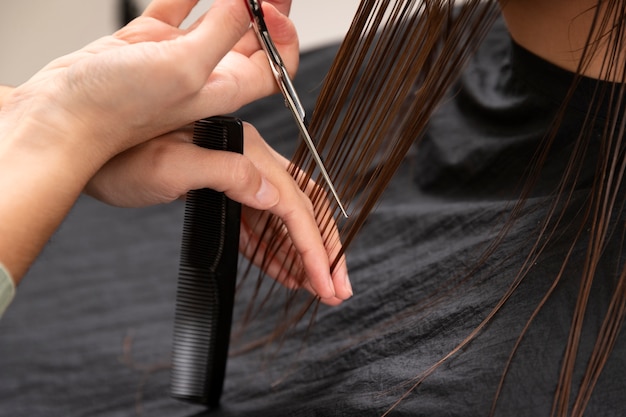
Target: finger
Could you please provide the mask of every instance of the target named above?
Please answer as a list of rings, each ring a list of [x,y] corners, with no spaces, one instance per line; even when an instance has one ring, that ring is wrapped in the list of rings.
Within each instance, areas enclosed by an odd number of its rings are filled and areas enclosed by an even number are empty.
[[[182,35],[183,31],[160,21],[154,19],[144,18],[139,18],[134,20],[114,33],[113,37],[124,41],[130,44],[145,42],[157,42],[175,39]]]
[[[340,300],[345,300],[353,296],[353,291],[348,272],[345,256],[342,256],[336,266],[332,273],[332,278],[335,288],[337,296]]]
[[[276,250],[274,238],[283,239],[275,235],[282,233],[276,231],[268,222],[267,212],[262,212],[243,206],[240,239],[240,252],[266,274],[289,289],[297,289],[302,287],[303,281],[303,268],[294,250],[289,254]]]
[[[263,2],[264,17],[271,37],[288,69],[295,70],[297,63],[299,48],[296,28],[291,20],[269,3]],[[242,40],[235,46],[234,50],[245,56],[251,56],[256,52],[267,61],[255,35],[251,29]]]
[[[142,16],[156,19],[175,27],[179,27],[194,7],[195,7],[199,0],[153,0],[147,7],[142,14]]]
[[[335,285],[330,274],[330,267],[329,256],[319,231],[319,226],[316,220],[311,206],[305,203],[309,200],[292,200],[281,203],[269,210],[280,216],[288,230],[294,245],[300,255],[311,286],[321,298],[333,298],[338,296]]]
[[[277,232],[273,229],[265,230],[268,218],[265,214],[243,206],[240,240],[240,252],[254,264],[283,286],[290,290],[304,289],[316,297],[317,292],[303,274],[303,267],[301,262],[297,262],[298,258],[294,258],[295,250],[289,238],[278,250],[273,246],[271,251],[267,252],[269,243],[265,242],[261,237],[267,238],[269,232],[272,240]],[[349,297],[331,297],[320,300],[325,304],[334,306],[339,304]]]
[[[293,0],[265,0],[264,3],[268,3],[272,4],[275,8],[283,14],[287,16],[289,15],[291,7],[292,1]]]
[[[242,238],[240,242],[242,253],[267,274],[287,287],[292,289],[301,288],[306,280],[303,266],[290,238],[286,228],[280,219],[269,216],[269,212],[263,212],[246,207],[242,209]]]
[[[198,111],[194,109],[204,109],[204,114],[196,114],[197,118],[201,118],[211,114],[232,112],[250,102],[273,93],[277,92],[277,84],[269,65],[265,54],[260,48],[256,38],[250,38],[253,34],[250,30],[234,47],[231,53],[227,54],[216,66],[209,76],[205,86],[185,110]],[[289,19],[274,10],[274,15],[279,15],[286,27],[282,32],[289,41],[280,36],[280,42],[277,46],[290,74],[294,74],[297,67],[299,57],[297,39],[295,29]],[[239,27],[245,33],[250,17],[244,14],[244,26]],[[192,34],[196,34],[202,29],[209,17],[208,14],[203,22]],[[211,52],[220,52],[213,48]],[[236,5],[241,4],[245,6],[243,1]]]
[[[215,68],[248,29],[249,17],[242,0],[216,0],[207,12],[199,25],[192,31],[166,42],[148,43],[139,46],[142,55],[149,55],[154,70],[148,72],[151,79],[162,87],[155,92],[155,98],[162,102],[156,93],[179,104],[169,110],[160,121],[161,129],[147,130],[144,135],[158,136],[183,124],[212,115],[232,112],[249,101],[250,96],[258,97],[258,86],[252,86],[253,92],[249,92],[247,83],[240,83],[240,78],[259,78],[252,75],[249,60],[221,71]],[[130,60],[138,58],[135,50],[129,48],[126,53],[131,56]],[[137,120],[137,125],[142,125],[145,120]],[[147,95],[142,95],[143,102],[148,100]],[[143,19],[148,21],[157,22],[153,19]]]
[[[191,144],[183,144],[184,150],[180,152],[185,154],[176,158],[176,167],[180,176],[184,177],[184,188],[190,190],[208,188],[225,193],[230,198],[247,206],[262,210],[272,207],[279,201],[279,193],[275,186],[261,173],[248,157],[231,152],[207,150]]]
[[[353,291],[348,274],[347,263],[344,255],[342,255],[342,247],[339,230],[331,209],[330,200],[327,193],[322,189],[313,181],[309,179],[303,186],[302,180],[297,180],[308,196],[312,196],[313,203],[318,225],[323,232],[323,239],[331,263],[335,264],[332,273],[332,278],[336,293],[338,298],[344,300],[349,298],[353,295]],[[284,160],[284,167],[288,172],[292,172],[292,177],[305,179],[309,177],[299,170],[294,173],[292,164],[281,156],[273,149],[269,147],[269,151],[278,159],[280,158]]]
[[[297,289],[304,288],[317,297],[318,293],[309,280],[306,276],[303,265],[290,237],[280,221],[275,218],[269,224],[267,216],[263,213],[244,207],[242,213],[242,222],[240,244],[240,251],[254,264],[282,285],[290,289]],[[349,282],[344,257],[341,257],[333,273],[332,278],[337,296],[321,299],[325,304],[336,305],[352,296],[352,289]],[[333,255],[329,258],[333,260]]]
[[[199,25],[185,36],[177,39],[183,47],[175,49],[186,64],[190,79],[204,84],[217,65],[236,44],[246,32],[249,26],[249,16],[243,1],[237,0],[216,0],[206,14]]]
[[[265,176],[271,179],[272,183],[279,189],[280,197],[278,204],[268,210],[281,218],[288,231],[293,244],[300,256],[306,274],[316,294],[323,298],[334,298],[336,294],[331,277],[329,259],[314,214],[311,202],[306,195],[302,192],[293,179],[284,168],[284,158],[278,162],[269,150],[271,149],[260,137],[257,131],[250,125],[244,124],[245,152],[254,161],[274,161],[274,163],[267,163],[259,167]]]
[[[91,195],[110,204],[118,206],[137,207],[173,201],[191,190],[206,188],[223,191],[231,198],[244,204],[261,210],[266,209],[276,204],[279,198],[278,191],[261,173],[246,156],[230,152],[208,150],[188,142],[189,132],[179,131],[153,140],[130,149],[120,154],[107,163],[90,182],[86,190]]]
[[[292,43],[293,37],[296,32],[295,26],[285,13],[283,13],[273,5],[269,3],[264,3],[263,5],[264,17],[273,41],[277,46],[287,45]]]
[[[347,299],[354,295],[348,274],[346,260],[343,254],[339,230],[333,215],[334,210],[331,210],[330,201],[327,193],[319,188],[313,181],[309,181],[307,194],[316,196],[315,201],[315,209],[321,229],[324,230],[324,242],[331,261],[334,265],[332,276],[333,281],[337,295],[341,299]]]

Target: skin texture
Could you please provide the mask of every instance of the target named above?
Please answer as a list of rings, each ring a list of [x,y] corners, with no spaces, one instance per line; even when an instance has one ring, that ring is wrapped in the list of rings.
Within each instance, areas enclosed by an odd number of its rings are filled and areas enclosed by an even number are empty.
[[[301,264],[307,279],[303,285],[331,305],[351,296],[345,263],[331,277],[329,264],[334,252],[324,246],[310,200],[297,186],[286,170],[286,161],[267,146],[256,130],[246,125],[244,156],[199,149],[190,143],[190,132],[183,127],[203,117],[232,112],[246,103],[275,92],[276,86],[265,57],[249,27],[249,16],[244,2],[237,0],[217,0],[208,12],[186,31],[177,28],[198,1],[192,0],[153,0],[142,16],[111,36],[102,38],[71,54],[54,60],[24,84],[14,89],[0,88],[0,189],[4,190],[0,204],[0,259],[18,283],[83,190],[107,203],[133,207],[169,202],[196,188],[213,188],[246,205],[246,216],[256,218],[259,210],[267,210],[281,217],[298,251],[297,258],[288,261]],[[298,44],[295,29],[287,16],[291,1],[264,1],[264,9],[269,28],[288,68],[294,73],[298,60]],[[294,279],[278,269],[273,275],[292,285]]]
[[[588,37],[597,7],[598,0],[501,0],[503,14],[512,37],[516,42],[535,54],[556,65],[572,72],[577,72],[583,49],[588,42]],[[597,50],[588,65],[583,67],[581,73],[592,78],[606,78],[601,69],[606,50],[606,42],[600,42]],[[607,77],[614,80],[614,76]]]

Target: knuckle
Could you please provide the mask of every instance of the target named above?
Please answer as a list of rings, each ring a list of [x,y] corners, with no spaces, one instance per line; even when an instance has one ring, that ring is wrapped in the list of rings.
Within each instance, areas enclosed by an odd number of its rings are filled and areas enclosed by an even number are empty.
[[[314,204],[304,192],[300,192],[303,198],[302,197],[304,209],[312,216],[314,216],[315,215]]]
[[[282,217],[286,222],[295,221],[299,222],[308,217],[315,219],[315,213],[313,204],[306,194],[296,187],[296,192],[297,198],[287,201],[286,209]]]
[[[150,179],[153,184],[160,184],[162,188],[172,183],[171,167],[172,165],[172,155],[176,150],[170,143],[165,142],[150,143],[150,154],[149,165],[147,168],[150,172]]]
[[[242,155],[234,154],[230,166],[230,174],[233,186],[237,188],[246,188],[250,185],[256,182],[257,177],[258,177],[256,168],[248,158]]]
[[[157,175],[163,172],[166,166],[168,166],[171,157],[172,151],[172,147],[170,143],[166,141],[153,141],[147,145],[151,147],[150,156],[150,167],[153,172]]]

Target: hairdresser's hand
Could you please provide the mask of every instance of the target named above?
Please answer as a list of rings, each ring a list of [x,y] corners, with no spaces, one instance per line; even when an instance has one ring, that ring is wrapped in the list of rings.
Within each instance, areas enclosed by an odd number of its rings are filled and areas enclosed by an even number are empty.
[[[196,4],[196,0],[154,0],[142,16],[114,35],[103,38],[74,53],[53,61],[25,83],[4,95],[0,115],[0,189],[4,198],[0,200],[0,259],[18,282],[66,215],[89,180],[106,162],[121,152],[204,117],[231,112],[249,101],[276,91],[275,81],[261,48],[248,36],[250,19],[246,4],[241,0],[216,0],[205,16],[188,30],[180,30],[178,26]],[[293,26],[287,17],[267,3],[264,7],[268,25],[287,66],[293,71],[298,59],[297,37]]]
[[[90,182],[85,191],[89,194],[109,204],[126,207],[137,207],[170,202],[183,196],[191,189],[208,188],[223,191],[231,198],[244,204],[242,224],[241,251],[249,257],[253,257],[252,248],[261,241],[261,249],[268,244],[263,241],[280,236],[286,238],[284,248],[291,240],[298,253],[279,252],[278,256],[266,268],[267,273],[289,288],[305,287],[328,304],[336,304],[352,295],[348,280],[345,260],[341,260],[332,277],[328,274],[330,269],[329,261],[335,259],[341,247],[336,228],[331,228],[325,232],[332,243],[324,247],[318,224],[325,224],[324,219],[316,219],[308,196],[302,192],[287,171],[288,161],[270,148],[252,125],[244,124],[244,155],[205,149],[192,144],[192,127],[184,128],[135,147],[119,155],[104,166]],[[262,238],[258,221],[263,215],[267,209],[281,218],[285,226],[278,226],[276,230]]]
[[[53,61],[26,83],[16,89],[4,102],[8,110],[33,110],[33,101],[40,105],[41,111],[36,117],[50,128],[67,137],[93,141],[104,155],[110,157],[130,147],[206,116],[228,113],[251,101],[276,91],[276,85],[265,56],[255,39],[250,36],[248,10],[243,0],[217,0],[203,18],[186,30],[177,28],[197,1],[154,0],[143,15],[113,35],[102,38],[79,51]],[[287,17],[267,3],[264,7],[268,25],[287,66],[295,70],[298,58],[298,44],[295,29]]]

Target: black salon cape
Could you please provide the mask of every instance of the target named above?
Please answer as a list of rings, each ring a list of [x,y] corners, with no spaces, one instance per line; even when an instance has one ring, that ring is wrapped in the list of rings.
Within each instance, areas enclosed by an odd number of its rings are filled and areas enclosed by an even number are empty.
[[[184,207],[183,202],[143,209],[115,209],[83,196],[18,289],[17,298],[0,322],[0,416],[132,416],[139,412],[151,417],[232,416],[380,416],[405,394],[390,416],[487,416],[506,361],[522,329],[559,268],[572,234],[559,235],[536,262],[515,294],[475,339],[444,363],[408,395],[415,378],[455,348],[486,317],[514,279],[544,214],[544,203],[562,167],[581,114],[575,99],[544,176],[521,218],[491,256],[468,281],[463,279],[495,236],[511,207],[518,184],[570,80],[568,75],[514,47],[501,22],[497,23],[459,82],[432,119],[425,141],[409,155],[350,251],[348,258],[355,296],[337,308],[321,307],[311,331],[305,321],[278,347],[259,348],[229,360],[221,409],[210,411],[173,400],[167,394],[178,259]],[[578,247],[564,279],[530,327],[515,356],[496,409],[498,416],[549,416],[563,348],[568,332],[584,252]],[[589,403],[588,416],[619,416],[626,412],[626,341],[621,334]],[[289,157],[298,131],[278,96],[242,109],[239,116],[254,123],[273,146]],[[594,287],[574,379],[579,379],[613,286],[610,260],[599,269],[601,286]],[[296,84],[310,110],[337,47],[331,46],[304,54]],[[249,327],[247,340],[253,340],[273,330],[276,320],[262,316]],[[253,286],[252,280],[239,294],[236,316],[240,316]],[[277,295],[269,313],[283,314],[284,297]],[[618,243],[606,249],[606,259],[621,259]],[[574,198],[585,199],[585,178]],[[125,347],[135,363],[133,368],[123,360]]]

